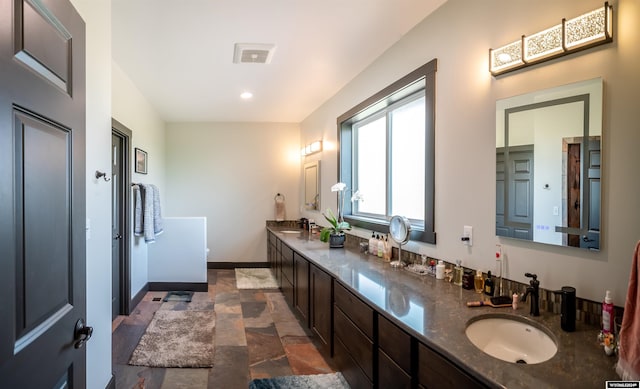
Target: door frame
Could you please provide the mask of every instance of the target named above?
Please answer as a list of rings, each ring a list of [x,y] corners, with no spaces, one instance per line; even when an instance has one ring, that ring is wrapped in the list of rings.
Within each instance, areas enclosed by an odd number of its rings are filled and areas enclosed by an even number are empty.
[[[124,191],[123,202],[120,212],[121,227],[122,235],[122,244],[124,249],[120,257],[119,291],[120,297],[119,315],[129,315],[131,311],[132,300],[131,295],[131,189],[131,161],[132,149],[131,145],[132,131],[112,117],[112,134],[123,138],[123,172],[124,170],[122,190]]]

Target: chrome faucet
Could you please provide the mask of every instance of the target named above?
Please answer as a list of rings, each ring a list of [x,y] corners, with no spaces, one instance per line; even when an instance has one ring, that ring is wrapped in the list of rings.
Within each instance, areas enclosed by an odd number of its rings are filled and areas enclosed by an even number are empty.
[[[528,295],[531,294],[530,309],[530,316],[540,316],[539,309],[539,282],[536,274],[529,273],[525,273],[525,277],[532,278],[530,282],[530,286],[527,287],[526,290],[521,299],[522,302],[525,302]]]

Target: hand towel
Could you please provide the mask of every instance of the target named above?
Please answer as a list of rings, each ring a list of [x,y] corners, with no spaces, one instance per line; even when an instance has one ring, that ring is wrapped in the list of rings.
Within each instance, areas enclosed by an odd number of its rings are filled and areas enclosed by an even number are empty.
[[[286,211],[285,204],[285,200],[284,196],[279,193],[278,193],[275,198],[275,220],[278,221],[283,221],[285,218]]]
[[[134,208],[135,206],[134,213],[134,236],[143,236],[143,208],[142,201],[141,188],[139,185],[135,185],[134,188],[135,201]]]
[[[154,235],[160,235],[163,231],[163,223],[162,219],[161,210],[159,190],[155,185],[149,185],[153,190],[153,229]]]
[[[623,380],[637,381],[640,380],[640,320],[637,319],[640,314],[640,294],[638,289],[639,283],[640,267],[640,240],[636,245],[632,261],[632,265],[622,323],[618,340],[619,352],[619,359],[616,367],[616,371]]]

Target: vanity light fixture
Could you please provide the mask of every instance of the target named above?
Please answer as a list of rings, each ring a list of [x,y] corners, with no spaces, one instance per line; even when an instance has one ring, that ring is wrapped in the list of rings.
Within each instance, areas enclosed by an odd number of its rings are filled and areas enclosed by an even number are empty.
[[[561,24],[559,24],[529,36],[522,35],[521,39],[495,49],[489,49],[489,69],[492,75],[496,76],[565,55],[613,41],[612,30],[612,6],[606,1],[602,7],[569,20],[563,18]]]
[[[323,147],[322,139],[308,144],[300,150],[301,156],[305,156],[317,153],[318,152],[322,151]]]
[[[254,94],[248,91],[244,91],[246,92],[241,93],[240,97],[244,100],[248,100],[252,98]]]

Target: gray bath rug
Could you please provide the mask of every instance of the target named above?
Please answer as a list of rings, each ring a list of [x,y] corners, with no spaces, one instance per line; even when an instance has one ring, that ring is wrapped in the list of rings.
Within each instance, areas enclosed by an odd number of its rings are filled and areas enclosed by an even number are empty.
[[[236,285],[238,289],[277,289],[278,287],[277,282],[269,268],[235,268],[236,280]]]
[[[349,389],[350,387],[340,372],[331,374],[305,375],[275,377],[262,379],[256,379],[250,382],[249,389],[298,389],[302,388],[307,389]]]
[[[168,310],[158,310],[155,314],[131,357],[129,364],[132,365],[169,368],[173,367],[182,368],[190,367],[195,368],[213,367],[215,314],[212,310],[195,311],[189,310],[174,311]]]

